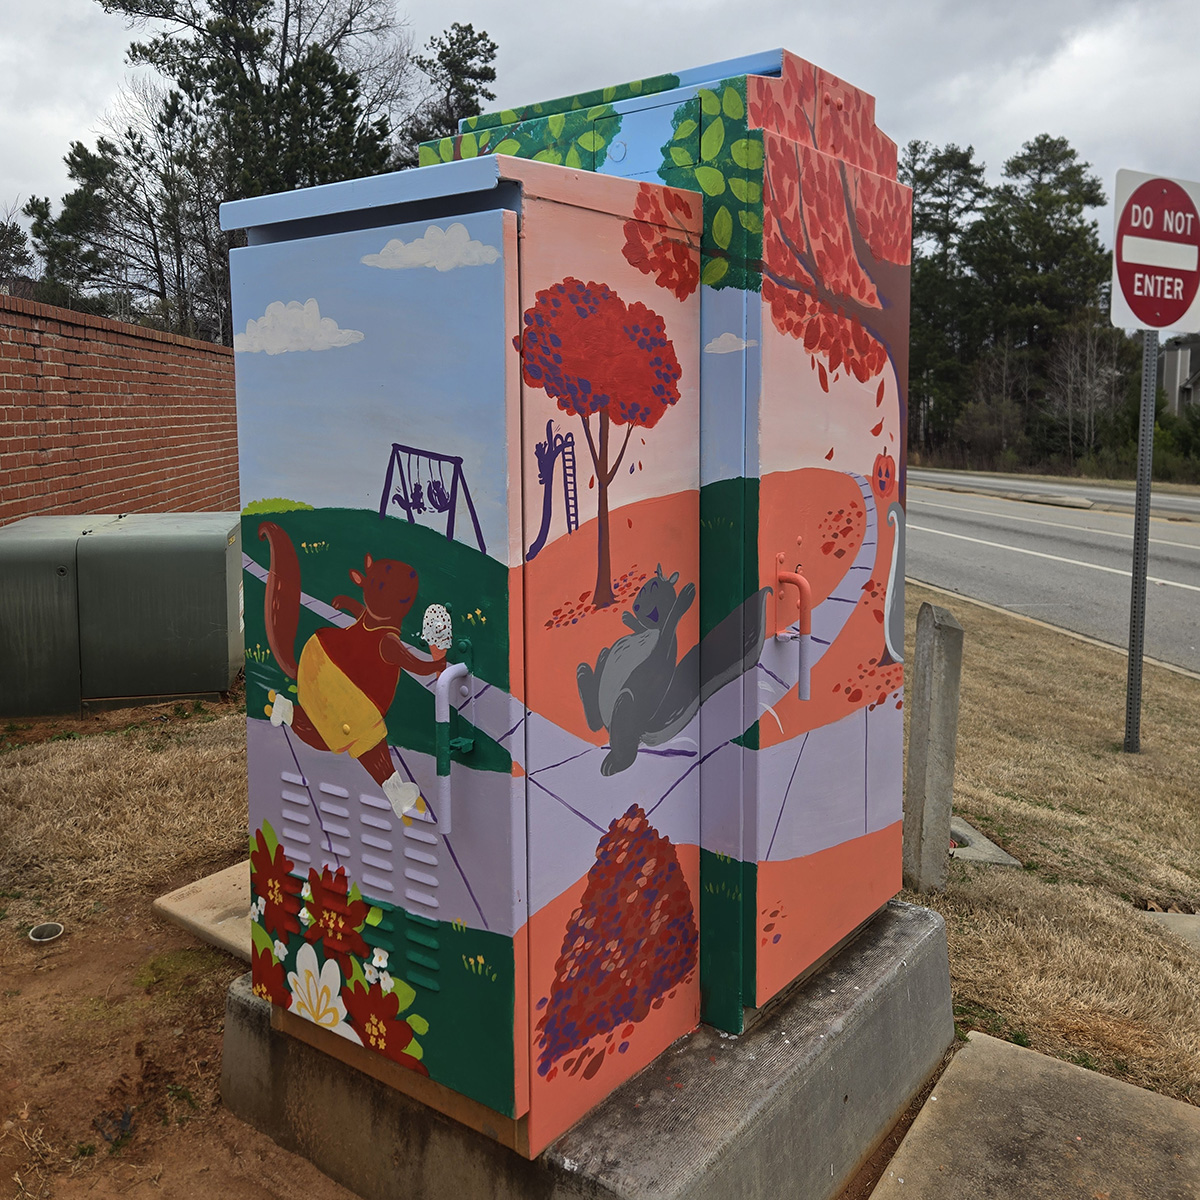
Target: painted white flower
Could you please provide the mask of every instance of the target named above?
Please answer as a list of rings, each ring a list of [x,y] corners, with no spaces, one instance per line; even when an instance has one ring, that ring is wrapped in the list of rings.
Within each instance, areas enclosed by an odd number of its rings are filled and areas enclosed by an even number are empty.
[[[302,907],[297,915],[302,924],[307,925],[311,923],[313,919],[307,908],[308,907]]]
[[[388,965],[388,951],[377,947],[374,951],[372,958],[372,965],[377,968],[382,969],[386,969]]]
[[[276,939],[274,943],[273,950],[276,959],[281,962],[285,959],[287,952],[287,947],[281,940]]]
[[[337,962],[331,959],[326,961],[323,967],[319,967],[315,950],[307,942],[298,951],[296,971],[288,973],[287,980],[292,996],[289,1010],[327,1030],[358,1044],[362,1042],[357,1034],[347,1023],[347,1015],[344,1003],[340,997],[341,977]]]
[[[303,899],[307,901],[312,901],[313,895],[310,882],[305,881],[302,886],[300,894]]]
[[[395,986],[394,980],[385,969],[379,973],[379,982],[382,989],[385,994],[392,992]]]
[[[368,983],[373,984],[377,983],[379,979],[379,971],[372,965],[368,963],[364,965],[363,971]]]

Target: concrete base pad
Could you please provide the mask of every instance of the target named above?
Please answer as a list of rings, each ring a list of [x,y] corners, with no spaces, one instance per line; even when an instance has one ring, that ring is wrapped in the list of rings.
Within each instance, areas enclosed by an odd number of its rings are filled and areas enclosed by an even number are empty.
[[[953,1037],[946,931],[939,914],[893,900],[861,936],[745,1035],[735,1038],[702,1025],[619,1089],[533,1162],[271,1027],[270,1006],[252,996],[248,976],[234,982],[228,994],[221,1091],[227,1108],[368,1200],[413,1195],[431,1200],[573,1198],[595,1200],[774,1200],[779,1196],[826,1200],[844,1186],[941,1061]]]
[[[251,938],[249,912],[250,898],[250,864],[247,860],[155,899],[152,907],[157,914],[187,929],[200,939],[227,951],[247,962],[251,962]]]
[[[1023,1200],[1100,1197],[1112,1200],[1194,1200],[1200,1197],[1200,1109],[982,1034],[973,1032],[944,1072],[873,1193],[871,1200],[961,1200],[965,1197],[1019,1197]]]

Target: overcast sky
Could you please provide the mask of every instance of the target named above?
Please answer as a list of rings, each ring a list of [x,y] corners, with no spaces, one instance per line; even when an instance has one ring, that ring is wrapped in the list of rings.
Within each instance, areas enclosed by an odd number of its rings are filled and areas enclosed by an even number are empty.
[[[486,30],[499,43],[496,107],[524,103],[783,46],[876,95],[878,125],[902,145],[912,138],[973,145],[995,179],[1005,158],[1042,131],[1067,138],[1099,175],[1109,195],[1119,166],[1192,180],[1200,179],[1200,4],[1195,0],[1034,0],[883,3],[876,0],[815,4],[800,0],[761,0],[754,6],[699,0],[610,0],[605,4],[551,3],[547,0],[397,0],[419,45],[456,19]],[[72,139],[90,141],[128,73],[123,54],[132,35],[120,17],[107,15],[95,0],[2,0],[4,19],[0,32],[0,208],[38,193],[58,199],[68,185],[62,159]],[[1105,242],[1111,241],[1111,212],[1097,213]]]

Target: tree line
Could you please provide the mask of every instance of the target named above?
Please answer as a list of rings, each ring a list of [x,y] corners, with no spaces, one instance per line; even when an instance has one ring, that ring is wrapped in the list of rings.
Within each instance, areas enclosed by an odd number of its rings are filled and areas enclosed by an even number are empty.
[[[910,141],[901,158],[901,177],[913,190],[909,453],[913,464],[1129,477],[1135,473],[1142,356],[1140,335],[1129,336],[1109,324],[1110,253],[1100,242],[1098,223],[1087,214],[1107,202],[1101,182],[1065,139],[1042,133],[1004,163],[999,183],[991,185],[972,148]],[[1155,476],[1200,482],[1200,406],[1192,405],[1178,418],[1165,410],[1165,394],[1160,391],[1155,442]]]
[[[71,187],[56,207],[48,197],[31,197],[21,211],[31,224],[28,239],[13,206],[0,211],[0,283],[19,283],[34,299],[153,326],[187,336],[232,344],[228,258],[244,235],[219,229],[220,202],[369,175],[416,164],[418,142],[455,132],[460,118],[479,113],[495,76],[496,43],[469,24],[453,23],[418,54],[392,0],[97,0],[108,12],[121,14],[145,36],[129,46],[129,64],[155,70],[127,85],[93,145],[73,141],[65,158]]]

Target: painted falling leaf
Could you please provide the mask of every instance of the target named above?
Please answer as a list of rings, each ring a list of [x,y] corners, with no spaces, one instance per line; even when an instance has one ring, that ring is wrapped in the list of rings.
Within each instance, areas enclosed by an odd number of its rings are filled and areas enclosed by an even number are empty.
[[[871,430],[871,436],[876,437],[880,435],[884,425],[884,421],[882,418]]]
[[[831,447],[827,454],[824,456],[827,461],[832,461],[834,454],[834,449],[835,448]]]

